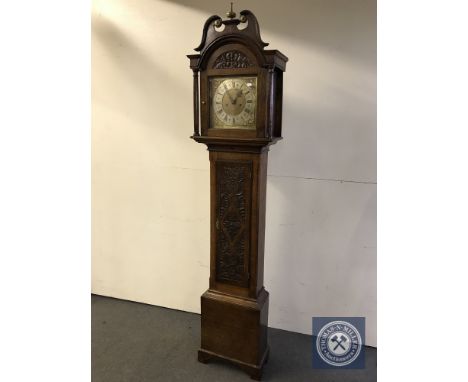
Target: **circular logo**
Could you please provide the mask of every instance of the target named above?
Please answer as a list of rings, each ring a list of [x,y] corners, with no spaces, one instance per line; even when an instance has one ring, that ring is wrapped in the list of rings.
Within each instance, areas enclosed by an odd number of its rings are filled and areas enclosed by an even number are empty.
[[[317,336],[316,345],[319,356],[327,363],[333,366],[343,366],[348,365],[354,361],[360,354],[362,346],[362,340],[359,332],[353,325],[345,321],[334,321],[325,325],[320,331]]]

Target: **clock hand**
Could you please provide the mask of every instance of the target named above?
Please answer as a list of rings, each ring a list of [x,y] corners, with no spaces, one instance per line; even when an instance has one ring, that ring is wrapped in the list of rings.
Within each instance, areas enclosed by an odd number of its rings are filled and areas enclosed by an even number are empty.
[[[228,89],[228,88],[225,82],[224,81],[223,85],[227,95],[228,95],[229,98],[232,104],[234,104],[234,100],[231,95],[230,93],[230,89]]]
[[[237,102],[237,100],[242,93],[242,90],[239,89],[237,92],[237,94],[234,100],[233,104],[236,104]]]
[[[230,100],[233,105],[235,102],[235,100],[231,95],[229,91],[227,93]]]

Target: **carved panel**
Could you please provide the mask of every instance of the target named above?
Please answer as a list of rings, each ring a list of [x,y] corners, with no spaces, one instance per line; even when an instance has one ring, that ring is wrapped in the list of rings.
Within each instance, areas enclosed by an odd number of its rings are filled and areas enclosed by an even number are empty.
[[[219,69],[245,68],[253,66],[248,57],[243,53],[237,50],[232,50],[221,54],[215,61],[212,68]]]
[[[247,287],[249,278],[248,267],[250,244],[250,209],[252,166],[252,162],[241,162],[219,161],[216,164],[216,274],[216,280]]]

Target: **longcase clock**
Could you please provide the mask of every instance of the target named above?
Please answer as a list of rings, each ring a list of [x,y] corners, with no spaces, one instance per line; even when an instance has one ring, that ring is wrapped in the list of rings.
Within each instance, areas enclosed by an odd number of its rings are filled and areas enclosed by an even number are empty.
[[[201,347],[197,355],[200,362],[207,362],[212,359],[224,359],[241,367],[254,379],[259,380],[268,357],[269,349],[267,341],[268,307],[269,295],[263,284],[266,184],[268,154],[269,146],[281,138],[283,74],[288,58],[276,50],[264,50],[268,44],[262,41],[257,20],[251,11],[243,10],[238,19],[232,9],[224,21],[218,16],[212,16],[205,22],[201,43],[195,50],[200,53],[188,55],[193,73],[194,98],[194,141],[208,145],[210,164],[211,219],[210,272],[209,288],[201,297]]]

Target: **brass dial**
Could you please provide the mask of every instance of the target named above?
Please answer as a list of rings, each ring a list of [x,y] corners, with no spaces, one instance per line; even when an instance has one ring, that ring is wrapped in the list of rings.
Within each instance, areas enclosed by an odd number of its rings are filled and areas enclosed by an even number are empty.
[[[218,128],[230,128],[255,129],[257,96],[256,91],[257,80],[256,77],[241,77],[227,78],[216,78],[211,80],[211,94],[212,100],[211,127]]]

